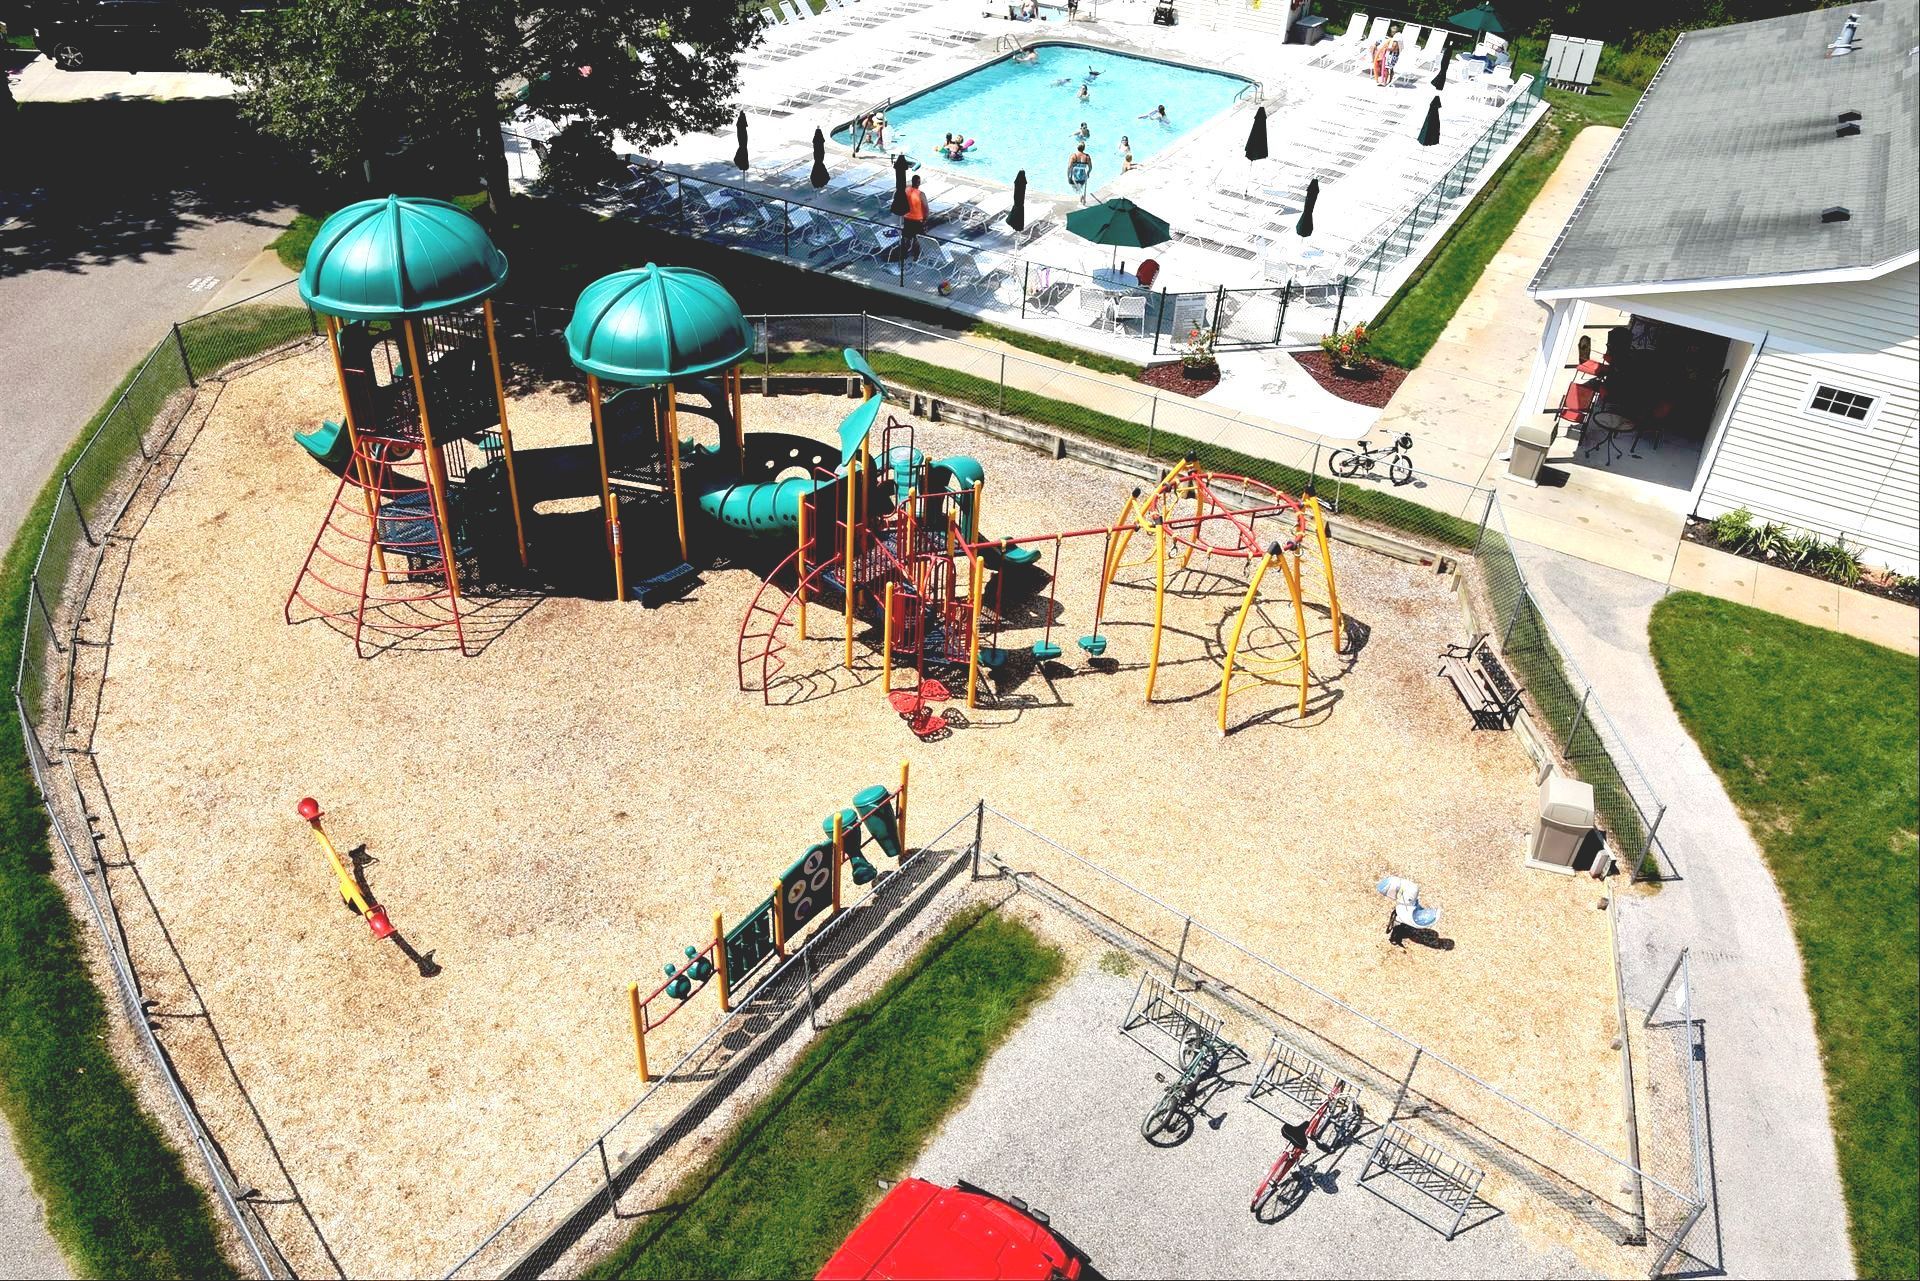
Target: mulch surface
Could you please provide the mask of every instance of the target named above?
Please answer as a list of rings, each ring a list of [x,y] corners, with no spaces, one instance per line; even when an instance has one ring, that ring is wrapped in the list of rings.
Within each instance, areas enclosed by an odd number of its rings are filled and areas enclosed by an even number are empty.
[[[1358,376],[1343,375],[1333,369],[1329,355],[1324,350],[1294,353],[1295,360],[1327,391],[1347,401],[1376,408],[1386,406],[1410,371],[1380,363]]]
[[[1180,362],[1176,361],[1147,367],[1139,376],[1140,381],[1161,390],[1190,397],[1200,397],[1217,386],[1220,380],[1217,371],[1212,377],[1203,379],[1190,379],[1184,376]]]
[[[1886,572],[1868,570],[1853,584],[1839,583],[1843,587],[1906,604],[1920,604],[1920,593],[1904,586],[1902,582]],[[1760,564],[1774,564],[1769,558],[1724,545],[1714,537],[1711,522],[1691,517],[1683,529],[1682,537],[1686,541],[1714,548]],[[1795,570],[1809,577],[1830,582],[1839,580],[1801,570]]]

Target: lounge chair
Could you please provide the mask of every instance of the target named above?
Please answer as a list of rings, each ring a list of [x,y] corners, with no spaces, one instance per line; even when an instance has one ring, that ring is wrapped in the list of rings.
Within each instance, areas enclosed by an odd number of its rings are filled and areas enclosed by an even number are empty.
[[[950,281],[956,265],[945,245],[930,237],[922,236],[916,241],[914,255],[908,258],[903,273],[903,281],[933,287],[944,281]]]
[[[996,263],[983,270],[974,252],[964,247],[949,245],[947,249],[953,264],[952,280],[954,296],[973,295],[999,300],[1004,290],[1014,279],[1012,271],[1003,263]]]
[[[767,27],[779,26],[784,19],[771,8],[762,7],[759,12]]]

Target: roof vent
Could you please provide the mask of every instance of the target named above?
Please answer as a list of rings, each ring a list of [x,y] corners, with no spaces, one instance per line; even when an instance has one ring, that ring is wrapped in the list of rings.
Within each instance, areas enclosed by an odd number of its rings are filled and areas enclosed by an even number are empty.
[[[1842,138],[1858,136],[1863,132],[1859,123],[1849,122],[1837,127],[1836,136]]]
[[[1829,58],[1845,56],[1856,51],[1856,40],[1860,16],[1856,13],[1850,13],[1847,18],[1838,36],[1828,47],[1827,54]]]
[[[1826,224],[1839,223],[1850,221],[1851,215],[1850,210],[1843,206],[1834,206],[1823,210],[1821,214],[1821,223]]]

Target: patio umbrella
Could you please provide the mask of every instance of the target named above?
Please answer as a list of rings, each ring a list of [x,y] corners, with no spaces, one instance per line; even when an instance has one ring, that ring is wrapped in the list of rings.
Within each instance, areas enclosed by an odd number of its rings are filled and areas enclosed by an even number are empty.
[[[1477,7],[1454,14],[1447,22],[1454,27],[1462,30],[1485,33],[1505,34],[1505,29],[1493,7],[1492,0],[1483,0]]]
[[[1267,158],[1269,154],[1267,131],[1267,113],[1263,104],[1257,108],[1244,150],[1247,161],[1252,162]]]
[[[810,175],[810,184],[816,189],[824,188],[830,179],[825,164],[825,140],[823,131],[817,127],[813,139],[814,162]]]
[[[1432,99],[1423,125],[1418,135],[1420,145],[1429,147],[1438,144],[1440,137],[1440,118],[1441,98],[1437,93]]]
[[[896,181],[896,188],[890,207],[892,213],[896,215],[904,215],[908,208],[906,192],[909,162],[904,152],[896,155],[894,163],[894,170]]]
[[[1067,229],[1084,240],[1114,246],[1114,261],[1116,266],[1119,246],[1143,248],[1164,243],[1172,238],[1169,223],[1125,198],[1113,198],[1101,204],[1074,211],[1066,220]]]
[[[1028,181],[1024,168],[1017,173],[1014,183],[1012,205],[1006,217],[1007,225],[1016,232],[1024,229],[1026,221],[1025,201]]]
[[[1313,215],[1319,192],[1319,183],[1316,176],[1310,180],[1305,192],[1302,211],[1296,225],[1296,233],[1303,238],[1311,237],[1314,230]]]
[[[734,166],[744,174],[749,167],[748,148],[748,127],[744,111],[739,111],[736,120],[736,133],[738,140],[738,146],[733,159]]]
[[[1445,89],[1447,72],[1454,53],[1454,46],[1450,40],[1444,47],[1438,70],[1431,83],[1436,90]]]

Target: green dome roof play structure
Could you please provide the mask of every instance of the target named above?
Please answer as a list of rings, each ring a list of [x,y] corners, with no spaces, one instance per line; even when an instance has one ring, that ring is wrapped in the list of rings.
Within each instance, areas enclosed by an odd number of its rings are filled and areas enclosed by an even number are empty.
[[[647,384],[708,375],[737,365],[754,347],[754,335],[739,306],[718,279],[695,269],[650,265],[616,273],[591,283],[580,295],[565,335],[571,360],[581,371],[619,382]]]
[[[507,279],[508,261],[477,222],[453,204],[431,198],[391,196],[349,204],[328,218],[316,234],[298,284],[302,298],[313,310],[347,319],[366,320],[427,316],[483,300]]]

